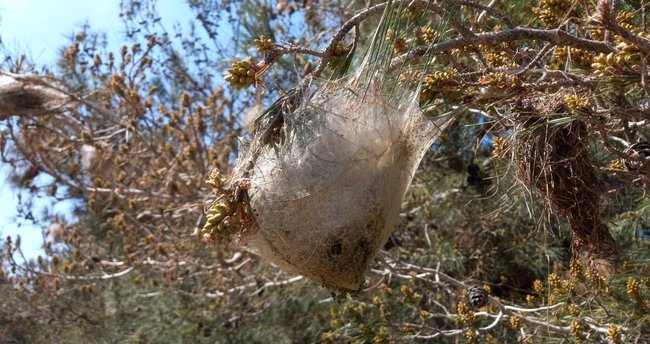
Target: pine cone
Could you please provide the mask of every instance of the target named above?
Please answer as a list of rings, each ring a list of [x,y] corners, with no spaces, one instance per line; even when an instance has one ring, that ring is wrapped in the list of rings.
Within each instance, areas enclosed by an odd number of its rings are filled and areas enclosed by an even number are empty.
[[[486,291],[480,286],[474,286],[468,289],[468,297],[470,305],[474,307],[479,308],[483,307],[488,304],[489,299]]]
[[[628,147],[624,152],[626,154],[632,157],[636,157],[648,160],[650,160],[650,142],[638,142]],[[636,160],[629,160],[625,159],[623,161],[626,167],[630,171],[636,171],[643,167],[643,162]]]

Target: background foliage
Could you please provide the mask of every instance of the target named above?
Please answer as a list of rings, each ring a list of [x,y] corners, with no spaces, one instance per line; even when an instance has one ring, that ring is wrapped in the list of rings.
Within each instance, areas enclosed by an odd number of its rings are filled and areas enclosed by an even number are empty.
[[[625,147],[648,140],[647,56],[650,52],[644,1],[584,1],[558,0],[502,2],[439,1],[442,13],[408,21],[384,39],[394,58],[414,59],[432,45],[445,43],[423,82],[422,101],[458,104],[473,109],[462,114],[424,158],[403,205],[398,226],[367,274],[367,288],[357,295],[336,295],[309,281],[285,273],[254,256],[229,247],[206,245],[200,238],[204,208],[213,196],[205,182],[214,167],[227,174],[238,152],[238,137],[247,135],[251,119],[303,79],[324,57],[330,61],[322,76],[332,77],[350,50],[352,32],[331,50],[325,49],[344,22],[378,1],[279,0],[275,1],[187,1],[196,18],[189,32],[163,30],[153,1],[124,0],[121,5],[125,35],[121,51],[108,51],[91,27],[79,28],[52,71],[36,65],[19,52],[4,57],[0,75],[35,75],[71,98],[53,111],[1,110],[0,154],[4,163],[12,167],[12,181],[33,197],[76,201],[75,220],[70,222],[49,214],[33,214],[27,201],[21,213],[43,227],[47,240],[41,258],[22,260],[19,241],[4,238],[0,269],[0,341],[8,343],[41,342],[112,342],[155,343],[176,342],[428,342],[639,342],[650,341],[648,325],[650,204],[646,195],[650,164]],[[589,224],[602,223],[618,244],[615,250],[577,229],[574,209],[558,201],[559,185],[572,185],[567,197],[593,199]],[[250,56],[271,66],[257,82],[257,88],[223,82],[232,63]],[[369,44],[376,17],[359,26],[358,51]],[[577,138],[575,156],[564,156],[553,142]],[[587,169],[594,182],[585,186],[574,181],[577,169]],[[50,175],[49,183],[35,183],[37,175]],[[515,40],[505,34],[524,28]],[[486,293],[492,299],[482,306]]]

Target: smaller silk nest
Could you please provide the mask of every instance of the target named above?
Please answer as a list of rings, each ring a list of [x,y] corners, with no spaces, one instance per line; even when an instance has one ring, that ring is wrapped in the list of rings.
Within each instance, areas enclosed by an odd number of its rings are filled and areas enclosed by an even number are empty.
[[[326,286],[349,291],[357,291],[362,287],[368,266],[387,240],[397,220],[402,200],[423,155],[448,121],[444,118],[435,121],[423,116],[418,105],[417,91],[404,91],[401,97],[383,95],[379,87],[357,87],[354,81],[345,85],[333,84],[322,87],[294,111],[285,113],[281,139],[264,145],[255,143],[260,137],[255,137],[247,152],[236,163],[233,181],[250,181],[248,192],[255,228],[244,228],[235,240],[239,246],[264,258],[291,272],[303,275]]]

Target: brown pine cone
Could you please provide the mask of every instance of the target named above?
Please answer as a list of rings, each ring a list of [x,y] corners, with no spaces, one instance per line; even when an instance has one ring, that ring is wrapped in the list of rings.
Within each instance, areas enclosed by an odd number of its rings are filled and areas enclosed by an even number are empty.
[[[489,298],[487,293],[482,286],[474,286],[468,289],[468,297],[470,305],[474,307],[479,308],[483,307],[488,304]]]
[[[650,163],[650,146],[650,142],[639,142],[632,145],[625,149],[624,153],[632,157],[636,157],[644,159]],[[640,161],[629,159],[631,160],[624,159],[623,162],[629,171],[636,171],[642,168],[644,163]]]

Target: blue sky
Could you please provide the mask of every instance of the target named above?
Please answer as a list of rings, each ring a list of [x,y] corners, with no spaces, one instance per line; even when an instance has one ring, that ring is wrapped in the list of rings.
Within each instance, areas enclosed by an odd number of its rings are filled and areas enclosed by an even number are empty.
[[[3,40],[4,45],[12,51],[24,52],[38,64],[51,64],[58,54],[58,50],[68,42],[67,37],[77,28],[88,20],[94,28],[106,32],[110,39],[120,37],[119,0],[101,0],[97,1],[75,0],[0,0],[0,36]]]
[[[36,65],[53,65],[61,48],[69,42],[67,38],[86,22],[89,22],[93,31],[101,31],[107,34],[108,41],[120,47],[122,28],[119,16],[119,0],[0,0],[0,36],[5,47],[14,53],[24,52]],[[34,258],[40,253],[43,240],[41,228],[18,223],[16,219],[16,210],[19,196],[10,187],[7,180],[7,166],[0,166],[0,233],[3,237],[21,234],[23,251],[28,258]],[[186,23],[194,18],[183,0],[159,0],[157,6],[162,18],[162,22],[169,30],[174,22]],[[39,213],[47,209],[49,204],[46,200],[38,203],[34,212]],[[63,204],[54,208],[54,212],[69,213],[70,204]]]

